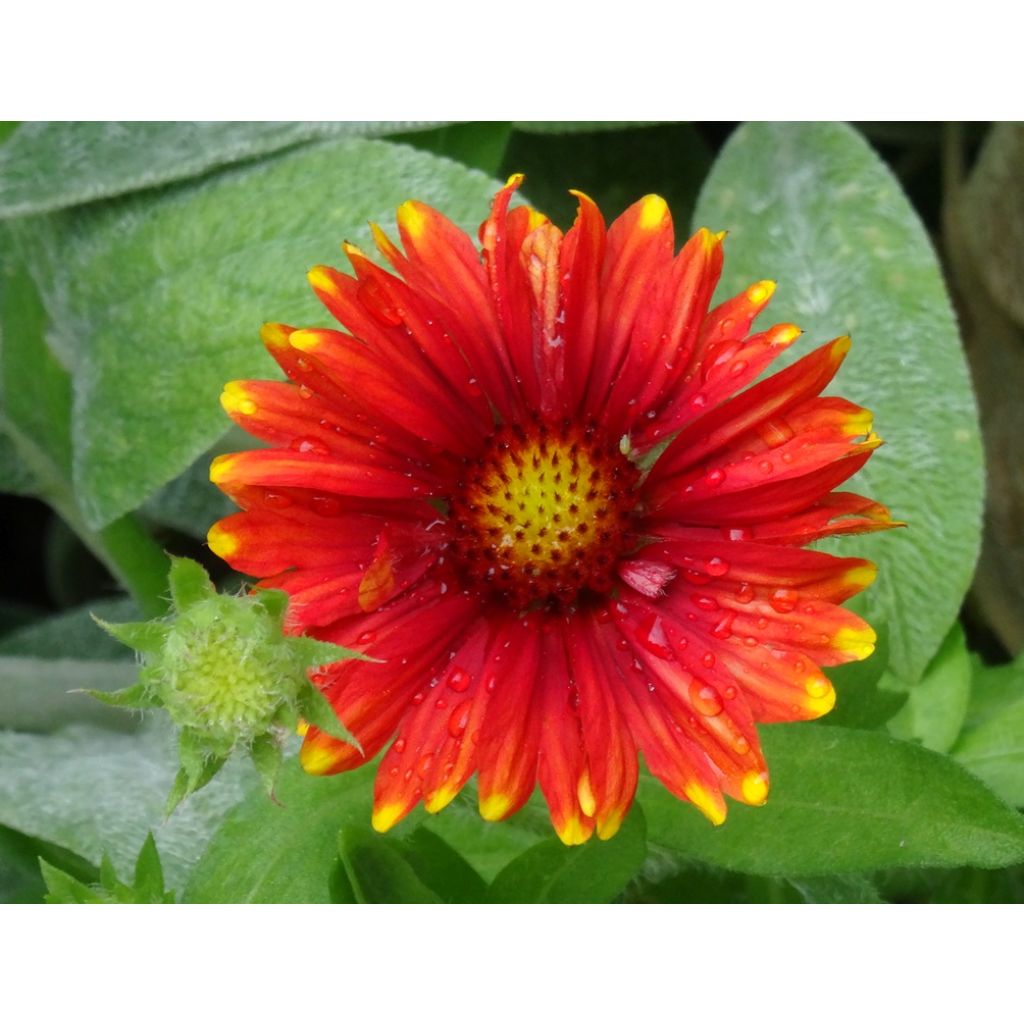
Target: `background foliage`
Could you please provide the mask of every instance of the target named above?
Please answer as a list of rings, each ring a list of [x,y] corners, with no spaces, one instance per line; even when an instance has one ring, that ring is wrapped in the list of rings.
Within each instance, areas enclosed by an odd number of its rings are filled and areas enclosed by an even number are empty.
[[[1024,129],[1009,125],[779,125],[407,123],[29,124],[0,128],[0,466],[6,571],[0,610],[0,899],[64,901],[627,901],[831,902],[1017,900],[1024,874],[1024,659],[1024,545],[1021,538],[1020,410],[1024,317],[1017,285],[1024,260]],[[844,332],[855,341],[837,388],[872,409],[886,445],[864,471],[863,488],[910,525],[896,535],[843,539],[841,552],[874,558],[882,571],[863,608],[884,639],[869,662],[834,670],[840,704],[823,724],[763,729],[774,792],[766,808],[735,807],[718,831],[645,778],[636,809],[614,841],[564,849],[535,804],[500,826],[482,823],[469,792],[437,818],[418,812],[384,838],[367,829],[371,773],[312,780],[289,764],[274,805],[247,766],[238,763],[165,822],[160,812],[175,769],[171,740],[161,721],[134,721],[68,690],[121,688],[134,677],[132,656],[93,626],[89,612],[116,622],[164,612],[165,551],[195,557],[225,576],[199,540],[227,505],[205,476],[211,455],[252,443],[227,427],[216,398],[224,380],[275,373],[256,338],[263,319],[326,323],[302,276],[313,262],[340,263],[340,240],[369,244],[368,221],[390,226],[396,204],[415,195],[475,232],[498,179],[525,170],[529,198],[567,227],[574,215],[568,187],[585,189],[609,215],[652,190],[668,198],[678,225],[729,230],[724,294],[767,275],[781,282],[770,315],[806,328],[798,353]],[[987,513],[983,520],[983,434],[989,464]]]

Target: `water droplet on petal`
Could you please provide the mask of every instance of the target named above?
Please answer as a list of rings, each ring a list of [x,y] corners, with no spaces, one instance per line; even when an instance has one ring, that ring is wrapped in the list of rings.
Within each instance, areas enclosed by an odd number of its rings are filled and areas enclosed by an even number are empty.
[[[737,601],[742,604],[748,604],[753,600],[754,594],[754,588],[749,582],[742,582],[737,590],[735,596]]]
[[[656,613],[651,613],[640,623],[635,632],[638,641],[648,650],[657,656],[667,660],[672,658],[673,654],[664,631],[663,620]]]
[[[310,437],[299,437],[291,441],[289,447],[293,450],[300,453],[306,453],[324,456],[330,455],[330,449],[318,439]]]
[[[716,624],[712,630],[712,634],[719,639],[729,639],[732,635],[732,627],[736,617],[736,613],[731,611],[725,614]]]
[[[708,651],[703,655],[701,660],[703,665],[707,668],[713,668],[716,662],[716,657],[712,652]]]
[[[450,673],[448,680],[448,686],[456,692],[463,692],[468,689],[471,683],[471,676],[461,668],[457,667]]]
[[[724,481],[726,475],[723,470],[715,468],[707,473],[705,479],[707,484],[712,487],[719,487]]]
[[[310,505],[314,513],[324,517],[337,517],[343,512],[343,505],[341,500],[335,497],[326,495],[314,495],[310,501]]]
[[[281,509],[289,507],[294,503],[289,496],[276,492],[267,491],[263,493],[262,501],[264,505],[270,508]]]
[[[750,744],[745,737],[741,736],[736,738],[733,744],[733,748],[738,755],[746,755],[750,750]]]
[[[769,603],[774,610],[781,614],[787,614],[793,611],[797,604],[800,595],[794,590],[786,588],[780,588],[775,590],[769,599]]]
[[[406,739],[403,737],[399,737],[394,742],[392,748],[396,753],[401,754],[404,750],[406,746]]]
[[[448,721],[448,729],[449,735],[456,739],[462,736],[467,727],[473,702],[469,699],[459,704],[452,712]]]
[[[714,717],[722,713],[724,705],[717,691],[710,685],[694,680],[689,687],[689,696],[692,705],[697,712],[706,717]]]
[[[704,567],[705,571],[712,577],[719,577],[725,575],[730,569],[729,563],[716,556],[705,562]]]

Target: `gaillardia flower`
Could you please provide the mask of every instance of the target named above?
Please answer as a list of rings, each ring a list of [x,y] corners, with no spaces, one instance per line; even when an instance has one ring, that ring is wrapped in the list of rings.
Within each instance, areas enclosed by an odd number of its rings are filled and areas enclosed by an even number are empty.
[[[210,477],[244,509],[212,527],[209,546],[235,568],[291,595],[290,628],[377,659],[339,663],[313,677],[362,749],[310,727],[300,756],[307,771],[322,775],[354,768],[386,749],[376,777],[373,824],[384,831],[422,801],[431,813],[445,807],[476,772],[482,817],[501,820],[521,808],[539,781],[557,833],[567,844],[615,834],[634,797],[641,753],[651,774],[718,824],[727,815],[723,793],[750,805],[765,802],[769,779],[754,723],[816,718],[834,706],[833,688],[819,667],[865,658],[873,649],[874,631],[840,604],[872,582],[876,569],[867,561],[802,549],[819,538],[892,526],[884,506],[834,488],[861,468],[878,444],[868,411],[837,397],[820,397],[850,346],[840,337],[758,384],[751,383],[801,332],[790,323],[748,334],[775,287],[764,280],[708,312],[722,264],[722,237],[701,229],[675,256],[672,220],[663,199],[647,195],[607,227],[597,206],[581,193],[576,223],[566,234],[529,206],[510,207],[519,175],[497,194],[480,234],[482,250],[439,212],[412,200],[397,210],[402,250],[375,227],[376,243],[397,276],[346,244],[353,276],[319,265],[309,275],[314,291],[347,332],[267,324],[262,337],[290,382],[244,381],[227,384],[222,403],[235,421],[272,447],[221,456]]]

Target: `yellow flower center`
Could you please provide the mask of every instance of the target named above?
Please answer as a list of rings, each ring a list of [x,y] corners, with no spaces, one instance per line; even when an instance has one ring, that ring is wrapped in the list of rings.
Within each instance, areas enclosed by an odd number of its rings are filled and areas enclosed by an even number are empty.
[[[492,436],[482,457],[469,465],[449,510],[457,532],[455,555],[469,584],[488,588],[518,608],[553,599],[564,605],[574,604],[583,590],[607,593],[613,585],[614,564],[621,553],[635,500],[633,488],[640,474],[615,446],[601,445],[594,429],[566,425],[556,429],[540,425],[528,429],[504,426]]]

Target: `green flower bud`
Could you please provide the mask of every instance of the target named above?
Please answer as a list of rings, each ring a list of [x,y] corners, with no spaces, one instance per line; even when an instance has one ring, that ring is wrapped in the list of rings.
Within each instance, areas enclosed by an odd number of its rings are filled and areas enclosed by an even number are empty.
[[[123,624],[98,623],[111,635],[142,653],[144,664],[136,685],[114,693],[90,692],[99,699],[118,706],[140,708],[164,707],[179,730],[180,770],[168,802],[168,813],[186,796],[209,782],[233,751],[240,748],[250,754],[270,794],[282,759],[282,741],[302,718],[345,741],[356,744],[308,676],[310,669],[357,655],[347,649],[305,637],[290,637],[283,632],[289,597],[272,589],[236,596],[218,594],[203,567],[190,559],[173,558],[169,582],[175,614],[165,620]]]

